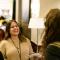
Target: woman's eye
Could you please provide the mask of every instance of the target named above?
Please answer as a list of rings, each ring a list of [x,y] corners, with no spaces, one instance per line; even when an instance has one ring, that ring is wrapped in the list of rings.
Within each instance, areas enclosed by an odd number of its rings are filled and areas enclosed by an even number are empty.
[[[12,28],[14,28],[14,26],[9,27]]]
[[[19,27],[17,26],[11,26],[10,28]]]

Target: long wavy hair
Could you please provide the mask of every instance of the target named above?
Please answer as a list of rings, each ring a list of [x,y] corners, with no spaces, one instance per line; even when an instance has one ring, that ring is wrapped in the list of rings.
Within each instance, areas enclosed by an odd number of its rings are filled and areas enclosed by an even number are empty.
[[[60,41],[60,9],[59,9],[55,8],[57,9],[51,9],[48,13],[45,18],[46,19],[45,24],[45,33],[44,38],[42,42],[44,47],[42,48],[46,48],[48,45],[49,44],[53,42]]]
[[[7,24],[6,28],[6,32],[7,34],[5,39],[8,40],[8,38],[11,38],[10,29],[11,23],[14,22],[17,24],[20,30],[18,36],[20,41],[24,41],[25,39],[21,32],[21,26],[15,21],[17,20],[10,20]]]
[[[11,23],[14,22],[18,25],[18,23],[14,20],[10,20],[7,24],[6,28],[6,32],[7,34],[6,39],[10,38],[11,37],[10,30]],[[19,34],[20,36],[20,33]]]
[[[51,9],[47,15],[46,14],[46,18],[45,27],[46,27],[44,39],[45,39],[47,45],[50,43],[57,41],[60,41],[60,9]]]

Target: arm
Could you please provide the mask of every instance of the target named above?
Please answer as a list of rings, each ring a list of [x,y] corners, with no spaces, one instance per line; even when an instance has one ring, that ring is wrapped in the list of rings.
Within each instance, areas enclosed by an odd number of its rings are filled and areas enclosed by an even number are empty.
[[[39,60],[41,59],[41,55],[38,53],[34,53],[32,48],[30,40],[28,40],[29,46],[29,51],[30,55],[29,53],[30,57],[31,59],[32,57],[32,60],[38,59]]]
[[[29,47],[29,55],[33,54],[34,53],[33,50],[30,40],[27,38],[26,37]]]
[[[3,40],[0,44],[0,53],[2,53],[1,56],[2,54],[5,59],[6,53],[5,42],[7,42]]]

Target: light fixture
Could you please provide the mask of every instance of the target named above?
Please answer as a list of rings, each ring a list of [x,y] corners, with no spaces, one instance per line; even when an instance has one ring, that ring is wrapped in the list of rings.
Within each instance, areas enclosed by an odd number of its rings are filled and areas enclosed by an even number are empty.
[[[36,40],[37,44],[37,54],[38,52],[38,29],[44,29],[45,28],[44,23],[44,18],[31,18],[29,24],[28,28],[32,28],[30,29],[34,28],[32,29],[37,29],[37,42]]]

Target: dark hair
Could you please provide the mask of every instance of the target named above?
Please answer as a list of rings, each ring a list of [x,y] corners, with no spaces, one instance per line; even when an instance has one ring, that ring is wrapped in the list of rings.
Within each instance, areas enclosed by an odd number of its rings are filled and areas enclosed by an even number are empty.
[[[45,35],[44,39],[45,39],[47,45],[50,43],[57,41],[60,41],[60,9],[51,9],[47,15],[46,16],[46,20],[45,24],[46,30],[45,31]]]
[[[5,18],[6,17],[2,16],[0,18],[1,21],[2,19],[5,20]]]
[[[19,26],[18,23],[15,20],[10,20],[7,24],[6,26],[6,33],[7,33],[6,39],[10,38],[12,36],[10,35],[10,27],[12,22],[16,22],[17,25]],[[20,38],[21,32],[20,31],[18,36]],[[21,28],[19,27],[19,28]]]
[[[42,43],[43,47],[42,45],[43,51],[43,55],[45,56],[46,51],[46,47],[51,43],[58,41],[60,41],[60,9],[56,9],[58,8],[54,9],[51,9],[48,13],[45,18],[46,19],[45,24],[45,33]]]
[[[7,25],[7,22],[5,21],[1,23],[3,24],[1,25]]]
[[[4,30],[0,29],[0,41],[4,39],[5,38],[5,34]]]
[[[20,24],[17,23],[16,20],[11,20],[7,23],[6,30],[7,35],[5,39],[8,40],[6,39],[11,38],[10,31],[10,27],[12,22],[16,22],[19,27],[20,30],[18,35],[19,39],[21,42],[26,41],[26,37],[21,33],[21,29],[22,31]]]

